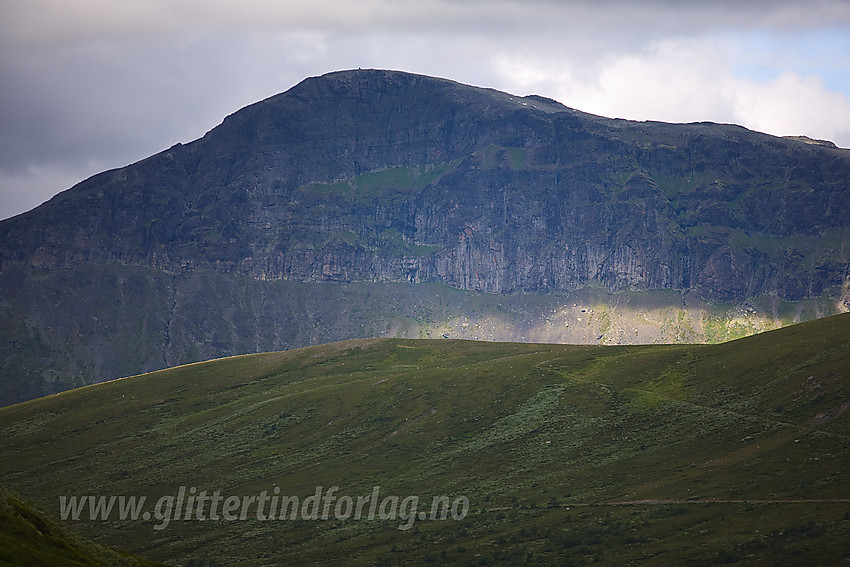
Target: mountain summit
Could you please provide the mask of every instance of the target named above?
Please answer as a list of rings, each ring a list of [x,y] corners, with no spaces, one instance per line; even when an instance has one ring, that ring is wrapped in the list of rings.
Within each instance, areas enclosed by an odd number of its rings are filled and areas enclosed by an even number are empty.
[[[587,288],[605,293],[672,292],[690,301],[750,305],[769,297],[774,305],[820,299],[840,311],[846,308],[850,275],[850,151],[713,123],[677,124],[615,120],[580,112],[539,96],[522,97],[425,76],[385,70],[351,70],[307,79],[288,91],[239,110],[196,142],[174,147],[135,164],[96,175],[29,212],[0,223],[0,308],[7,321],[6,371],[43,385],[74,376],[73,385],[220,355],[288,347],[370,334],[417,334],[420,330],[375,322],[387,315],[363,299],[381,286],[431,284],[507,297],[559,297]],[[393,292],[393,311],[416,321],[432,320],[445,298],[431,302],[418,291],[406,291],[418,304]],[[611,341],[635,341],[620,328]],[[335,282],[334,291],[310,285]],[[359,322],[342,330],[340,320]],[[15,398],[33,395],[25,386]]]
[[[850,152],[757,134],[736,126],[709,124],[672,125],[611,120],[581,113],[540,97],[520,97],[407,73],[369,70],[339,72],[306,80],[284,93],[240,110],[197,142],[177,146],[134,165],[92,177],[30,213],[0,224],[2,267],[17,262],[49,268],[92,262],[119,262],[177,271],[190,268],[242,273],[260,279],[294,279],[306,281],[439,281],[464,289],[500,293],[569,291],[591,283],[611,288],[692,290],[699,295],[729,302],[767,293],[794,301],[842,284],[848,272],[847,254],[820,246],[850,227]]]

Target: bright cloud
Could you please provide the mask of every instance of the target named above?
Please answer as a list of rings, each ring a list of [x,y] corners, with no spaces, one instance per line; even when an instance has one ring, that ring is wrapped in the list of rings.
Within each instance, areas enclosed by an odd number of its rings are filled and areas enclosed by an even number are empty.
[[[494,65],[508,89],[519,94],[544,93],[571,107],[603,116],[674,122],[714,121],[740,124],[751,129],[777,135],[808,135],[832,140],[843,147],[850,147],[850,99],[847,94],[830,90],[818,75],[802,76],[790,70],[773,77],[761,79],[735,74],[735,53],[722,43],[706,38],[698,40],[671,40],[660,42],[640,52],[610,54],[595,60],[572,61],[567,58],[551,57],[547,59],[501,55],[494,56]]]
[[[829,91],[820,77],[813,75],[805,76],[789,71],[765,83],[744,78],[729,81],[729,95],[735,102],[735,116],[739,122],[753,129],[780,135],[797,135],[809,133],[836,142],[842,147],[850,147],[850,99],[846,94]]]

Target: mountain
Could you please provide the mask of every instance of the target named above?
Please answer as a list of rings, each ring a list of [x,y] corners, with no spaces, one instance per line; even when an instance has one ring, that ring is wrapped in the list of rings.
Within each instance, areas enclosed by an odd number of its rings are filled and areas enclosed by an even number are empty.
[[[441,79],[391,71],[357,69],[307,79],[288,91],[237,111],[199,140],[174,147],[132,165],[96,175],[29,212],[0,223],[0,305],[4,404],[96,381],[231,354],[266,351],[364,336],[431,336],[617,344],[722,339],[847,310],[850,300],[850,151],[810,140],[772,137],[732,125],[636,122],[592,116],[538,96],[521,97]]]
[[[59,516],[64,508],[69,526],[90,538],[162,561],[186,565],[336,565],[343,556],[349,565],[632,565],[839,565],[850,559],[850,498],[845,477],[850,463],[850,314],[841,314],[717,345],[580,346],[443,340],[363,339],[273,353],[240,356],[176,368],[91,386],[0,409],[0,481]],[[90,511],[116,497],[110,515]],[[359,519],[353,506],[363,498]],[[116,500],[134,498],[134,507]]]

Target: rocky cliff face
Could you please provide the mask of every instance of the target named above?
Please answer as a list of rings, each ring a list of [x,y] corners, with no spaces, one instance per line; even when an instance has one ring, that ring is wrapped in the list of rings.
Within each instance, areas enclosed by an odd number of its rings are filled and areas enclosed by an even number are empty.
[[[680,289],[718,300],[737,301],[767,293],[796,301],[842,284],[850,270],[844,244],[850,219],[850,151],[767,136],[729,125],[637,123],[591,116],[538,97],[520,97],[421,76],[385,71],[350,71],[307,80],[287,92],[237,112],[198,142],[177,146],[137,164],[96,176],[30,213],[0,224],[2,266],[17,262],[49,268],[92,262],[119,262],[169,270],[204,269],[245,274],[255,278],[315,281],[440,281],[459,288],[495,293],[564,292],[592,283],[613,289]]]
[[[4,283],[61,273],[88,273],[91,266],[123,266],[149,270],[167,279],[190,273],[219,274],[248,281],[441,283],[460,289],[493,294],[566,294],[591,285],[611,292],[673,290],[700,300],[740,304],[765,297],[794,302],[827,296],[842,304],[850,272],[850,150],[769,136],[731,125],[642,123],[591,116],[537,96],[522,97],[406,73],[368,70],[340,72],[306,80],[289,91],[240,110],[196,142],[176,146],[133,165],[94,176],[30,212],[0,223],[0,274]],[[50,318],[28,312],[38,301],[11,302],[12,291],[2,290],[7,317],[23,329],[40,340],[49,357],[58,357],[45,335]],[[166,364],[169,339],[164,334],[141,363],[109,366],[138,372]],[[69,298],[84,292],[73,281],[61,283]],[[221,354],[244,350],[231,342],[222,345]],[[92,361],[72,348],[84,367]],[[318,331],[317,338],[348,338]],[[138,293],[158,293],[149,286]],[[267,332],[280,333],[272,322]]]

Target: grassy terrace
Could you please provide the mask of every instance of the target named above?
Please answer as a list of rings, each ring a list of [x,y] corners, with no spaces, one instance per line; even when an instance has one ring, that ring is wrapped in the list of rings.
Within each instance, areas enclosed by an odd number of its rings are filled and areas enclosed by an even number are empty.
[[[297,520],[175,521],[156,531],[157,520],[70,521],[66,524],[87,536],[154,559],[186,565],[328,564],[343,556],[350,565],[440,564],[467,565],[621,565],[647,562],[655,565],[782,564],[831,565],[850,557],[850,398],[850,315],[842,315],[718,345],[600,347],[437,340],[357,340],[289,351],[222,359],[91,386],[0,410],[0,481],[58,516],[60,495],[145,495],[149,512],[160,497],[177,494],[180,486],[229,495],[258,495],[263,491],[308,498],[320,487],[339,486],[338,496],[366,496],[378,485],[381,495],[419,496],[419,510],[429,510],[433,496],[468,497],[469,512],[462,520],[420,520],[402,531],[399,519]]]

